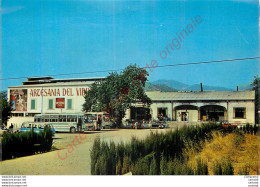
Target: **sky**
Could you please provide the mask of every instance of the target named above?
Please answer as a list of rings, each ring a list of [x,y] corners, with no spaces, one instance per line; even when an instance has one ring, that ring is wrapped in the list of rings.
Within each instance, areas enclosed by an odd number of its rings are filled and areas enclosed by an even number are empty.
[[[121,69],[135,63],[141,67],[151,64],[151,60],[157,60],[158,66],[196,62],[253,57],[259,56],[258,37],[258,0],[211,0],[197,1],[193,0],[163,1],[144,1],[82,0],[2,0],[0,12],[2,18],[1,29],[2,39],[1,54],[1,79],[23,77],[42,76]],[[149,81],[154,81],[160,79],[176,80],[188,84],[197,84],[201,82],[205,85],[219,86],[231,88],[250,83],[255,75],[259,75],[259,60],[254,60],[243,61],[160,68],[154,68],[148,77]],[[166,46],[184,30],[197,16],[201,16],[201,23],[196,25],[191,32],[182,40],[180,48],[170,51],[164,60],[160,55],[162,51],[166,51]],[[56,78],[105,77],[109,72],[76,75],[52,76]],[[27,79],[1,80],[1,89],[6,91],[8,86],[19,85]]]

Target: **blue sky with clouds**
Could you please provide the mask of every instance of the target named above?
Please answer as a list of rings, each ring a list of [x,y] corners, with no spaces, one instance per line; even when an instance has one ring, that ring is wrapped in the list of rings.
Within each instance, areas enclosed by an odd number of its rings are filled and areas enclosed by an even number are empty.
[[[53,74],[58,74],[95,71],[125,68],[128,64],[135,63],[142,67],[153,60],[157,60],[159,65],[164,65],[238,58],[254,57],[259,56],[258,47],[258,0],[198,1],[193,0],[187,1],[123,1],[101,0],[97,1],[71,0],[2,0],[1,10],[2,20],[2,78],[37,76],[43,76]],[[160,79],[171,79],[190,84],[196,84],[202,82],[206,85],[220,86],[233,88],[237,85],[248,84],[259,71],[258,60],[249,60],[247,61],[202,65],[165,68],[158,68],[150,73],[149,80],[154,81]],[[202,21],[181,43],[181,49],[172,51],[163,61],[159,54],[177,34],[191,22],[190,18],[194,19],[197,15],[201,15]],[[80,75],[62,76],[55,78],[92,77],[108,76],[106,72]],[[4,91],[9,86],[19,85],[26,79],[2,81],[1,87]]]

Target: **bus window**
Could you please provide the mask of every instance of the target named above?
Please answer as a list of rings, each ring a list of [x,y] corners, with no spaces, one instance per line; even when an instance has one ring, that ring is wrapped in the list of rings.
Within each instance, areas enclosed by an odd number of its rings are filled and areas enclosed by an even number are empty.
[[[62,115],[59,115],[58,120],[58,122],[62,122]]]
[[[40,116],[35,116],[35,117],[34,121],[37,122],[41,122],[42,121],[42,117]]]
[[[77,122],[77,115],[72,115],[72,122]]]
[[[66,115],[62,115],[62,122],[67,122],[66,116],[67,117]]]
[[[58,115],[50,115],[50,122],[57,122],[58,120]]]
[[[67,122],[77,122],[77,115],[68,115],[67,118]]]
[[[73,118],[72,115],[68,115],[67,118],[67,122],[72,122]]]

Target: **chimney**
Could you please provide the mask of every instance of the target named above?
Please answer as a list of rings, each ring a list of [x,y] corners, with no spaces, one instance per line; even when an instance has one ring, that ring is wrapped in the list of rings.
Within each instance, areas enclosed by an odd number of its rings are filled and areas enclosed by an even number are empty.
[[[201,92],[203,92],[203,86],[201,82],[200,84],[201,88]]]
[[[237,92],[238,90],[238,85],[237,87]]]

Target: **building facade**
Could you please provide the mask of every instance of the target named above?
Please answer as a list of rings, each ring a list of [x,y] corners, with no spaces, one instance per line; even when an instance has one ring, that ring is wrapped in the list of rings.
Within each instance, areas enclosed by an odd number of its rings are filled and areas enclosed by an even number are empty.
[[[239,123],[243,124],[247,123],[254,124],[255,122],[255,91],[197,91],[195,92],[146,92],[147,96],[151,98],[153,102],[150,108],[149,114],[150,112],[152,120],[158,120],[161,116],[165,117],[170,120],[182,122],[181,121],[199,122],[197,121],[221,121],[225,120],[234,123]],[[127,117],[133,119],[135,114],[131,114],[131,110],[127,110]],[[143,108],[142,104],[136,107]]]
[[[12,113],[12,117],[8,121],[8,126],[12,124],[18,127],[25,121],[34,121],[34,115],[44,113],[48,114],[71,113],[78,113],[82,112],[82,105],[84,102],[84,97],[85,93],[90,89],[90,85],[96,81],[102,80],[104,78],[93,78],[71,79],[54,79],[50,77],[43,77],[39,78],[28,78],[21,86],[16,86],[8,87],[8,96],[9,100],[11,100],[14,111]]]
[[[157,92],[146,92],[153,102],[150,106],[145,106],[141,103],[135,105],[126,111],[125,119],[142,120],[157,120],[162,117],[171,120],[179,122],[184,121],[196,122],[201,121],[219,121],[226,120],[233,123],[255,123],[255,91],[214,91],[192,92]],[[8,87],[8,98],[11,100],[13,107],[12,117],[8,121],[8,126],[12,124],[18,127],[25,121],[33,121],[34,115],[43,113],[47,114],[76,113],[81,113],[84,100],[84,95],[90,88],[90,84],[105,78],[92,78],[70,79],[54,79],[50,77],[42,77],[38,78],[29,78],[19,86]]]

